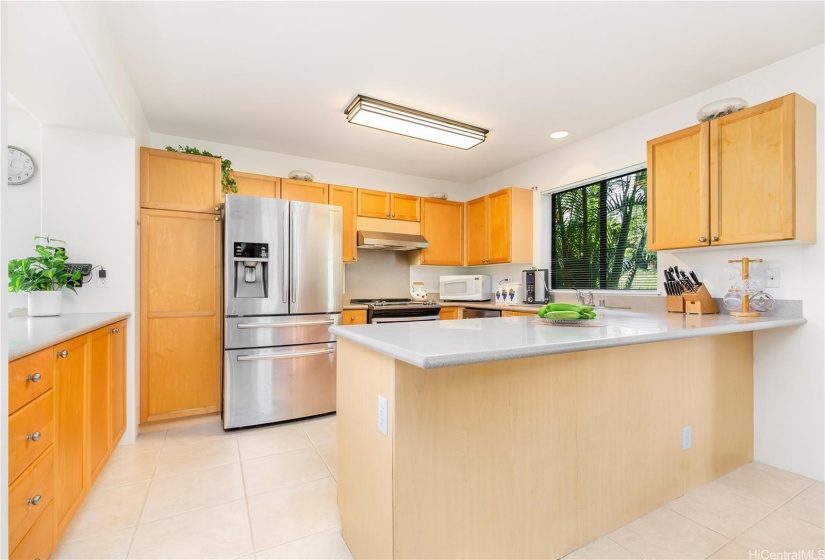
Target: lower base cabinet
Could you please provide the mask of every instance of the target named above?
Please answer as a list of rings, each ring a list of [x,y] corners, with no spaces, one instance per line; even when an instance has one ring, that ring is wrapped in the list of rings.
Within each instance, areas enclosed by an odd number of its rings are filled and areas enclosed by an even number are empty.
[[[367,312],[365,309],[347,310],[345,309],[342,314],[342,325],[366,324],[367,320]]]
[[[442,307],[439,313],[439,320],[454,320],[459,319],[459,307]]]
[[[9,462],[15,466],[9,488],[9,557],[15,559],[47,558],[70,522],[125,431],[125,345],[126,321],[120,321],[11,362],[9,369],[20,373],[10,377],[9,395],[30,395],[29,400],[14,401],[10,409]],[[54,403],[47,411],[43,409],[45,403]],[[44,393],[41,383],[50,383]]]

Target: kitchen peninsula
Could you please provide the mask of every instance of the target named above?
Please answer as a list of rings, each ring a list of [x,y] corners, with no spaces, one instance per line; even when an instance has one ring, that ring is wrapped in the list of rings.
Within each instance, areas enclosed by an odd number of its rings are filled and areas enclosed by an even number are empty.
[[[698,316],[603,310],[599,315],[602,327],[556,327],[533,324],[530,316],[331,328],[338,339],[338,497],[344,537],[355,558],[559,558],[701,485],[753,460],[752,331],[802,325],[804,318],[766,317],[743,322],[724,315]],[[387,399],[383,434],[381,430],[381,398]]]

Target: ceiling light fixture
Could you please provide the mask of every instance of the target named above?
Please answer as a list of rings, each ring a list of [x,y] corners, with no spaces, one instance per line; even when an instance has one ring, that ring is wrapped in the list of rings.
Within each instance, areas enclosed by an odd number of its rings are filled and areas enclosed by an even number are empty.
[[[368,97],[357,95],[344,112],[348,120],[351,123],[467,150],[485,141],[488,130]]]
[[[550,137],[554,139],[560,139],[565,137],[569,135],[568,131],[560,130],[561,131],[557,131],[550,134]]]

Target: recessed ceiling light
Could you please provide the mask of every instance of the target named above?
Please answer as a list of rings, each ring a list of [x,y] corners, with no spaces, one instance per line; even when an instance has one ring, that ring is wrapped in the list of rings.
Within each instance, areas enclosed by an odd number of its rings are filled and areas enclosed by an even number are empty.
[[[560,139],[565,137],[569,135],[568,131],[560,130],[561,131],[557,131],[550,134],[550,137],[554,139]]]

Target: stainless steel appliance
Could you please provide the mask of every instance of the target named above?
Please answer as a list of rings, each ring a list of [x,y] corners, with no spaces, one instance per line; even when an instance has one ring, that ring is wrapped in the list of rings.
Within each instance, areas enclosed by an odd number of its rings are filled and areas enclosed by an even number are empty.
[[[335,340],[328,330],[331,325],[340,323],[342,307],[342,212],[340,207],[268,198],[227,195],[225,207],[224,252],[224,300],[223,427],[227,429],[268,423],[332,412],[336,404],[336,363]]]
[[[491,283],[491,277],[486,275],[452,275],[452,276],[439,276],[440,291],[439,296],[442,300],[449,301],[488,301],[492,298]]]
[[[524,303],[545,303],[549,302],[550,295],[549,286],[549,269],[538,269],[532,268],[527,270],[522,271],[522,285],[524,288]]]
[[[429,247],[429,243],[422,235],[414,234],[406,234],[389,232],[357,231],[357,247],[360,249],[381,249],[399,251],[406,251],[418,249],[425,249]]]
[[[466,308],[463,311],[463,319],[485,318],[490,317],[501,317],[501,311],[497,310],[478,309]]]
[[[438,320],[441,307],[436,301],[417,301],[407,298],[386,298],[384,299],[353,299],[350,303],[367,305],[367,321],[372,324]]]

